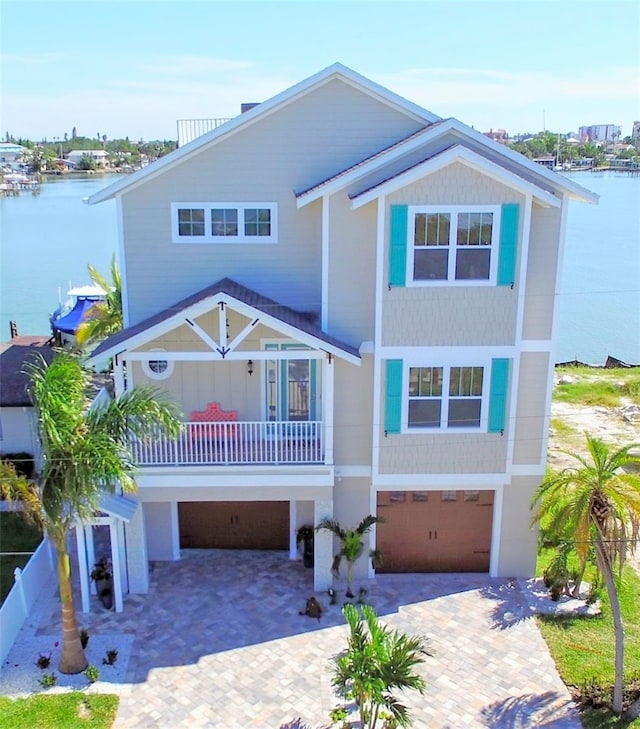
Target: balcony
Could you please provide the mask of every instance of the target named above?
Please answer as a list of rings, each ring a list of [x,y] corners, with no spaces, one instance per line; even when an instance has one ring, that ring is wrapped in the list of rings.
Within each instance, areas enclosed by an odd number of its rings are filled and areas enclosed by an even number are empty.
[[[309,465],[326,463],[327,454],[325,447],[326,429],[322,421],[191,422],[186,422],[182,432],[177,439],[159,437],[151,441],[132,440],[134,458],[140,466],[213,466],[264,465]]]

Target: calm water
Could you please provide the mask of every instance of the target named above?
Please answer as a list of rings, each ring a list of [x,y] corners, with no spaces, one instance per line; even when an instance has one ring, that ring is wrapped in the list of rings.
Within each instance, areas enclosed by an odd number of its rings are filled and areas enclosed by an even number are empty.
[[[602,364],[609,354],[627,362],[640,363],[640,177],[622,173],[581,173],[571,174],[573,180],[601,195],[599,206],[571,203],[567,229],[567,242],[559,300],[559,340],[556,361],[577,360]],[[48,315],[58,304],[58,290],[64,295],[70,286],[89,283],[87,264],[92,263],[101,273],[108,274],[111,256],[117,246],[116,205],[112,200],[95,206],[86,205],[81,200],[119,178],[113,176],[57,180],[42,185],[39,197],[24,192],[20,197],[0,199],[1,266],[0,281],[0,341],[9,339],[9,320],[16,320],[20,334],[45,334],[49,332]]]

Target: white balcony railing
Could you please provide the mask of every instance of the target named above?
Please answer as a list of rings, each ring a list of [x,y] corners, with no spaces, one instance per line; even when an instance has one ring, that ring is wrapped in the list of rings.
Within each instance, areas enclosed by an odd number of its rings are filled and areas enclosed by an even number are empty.
[[[176,440],[161,437],[144,441],[134,440],[132,444],[134,456],[140,466],[160,465],[248,465],[271,464],[316,464],[325,462],[324,429],[322,421],[276,421],[272,422],[256,421],[252,422],[187,422],[182,433]]]

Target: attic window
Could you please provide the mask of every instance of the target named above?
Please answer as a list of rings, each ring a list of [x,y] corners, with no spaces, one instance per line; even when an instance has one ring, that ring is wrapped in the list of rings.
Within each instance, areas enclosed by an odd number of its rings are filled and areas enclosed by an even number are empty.
[[[175,361],[157,358],[142,362],[142,366],[143,370],[148,377],[155,380],[163,380],[169,378],[173,372],[175,365]],[[163,349],[156,348],[150,351],[157,352],[163,352]]]
[[[172,243],[196,243],[200,244],[211,243],[231,244],[240,243],[277,243],[277,203],[203,203],[171,203],[172,229]]]

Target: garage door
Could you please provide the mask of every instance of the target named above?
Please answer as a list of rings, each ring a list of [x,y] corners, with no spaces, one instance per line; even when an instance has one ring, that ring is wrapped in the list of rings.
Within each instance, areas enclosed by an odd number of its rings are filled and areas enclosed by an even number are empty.
[[[379,572],[488,572],[489,564],[494,491],[428,491],[378,492],[377,513],[384,521],[377,526],[377,547],[382,551],[383,565]]]
[[[278,549],[289,549],[289,502],[179,502],[180,546],[184,548]]]

